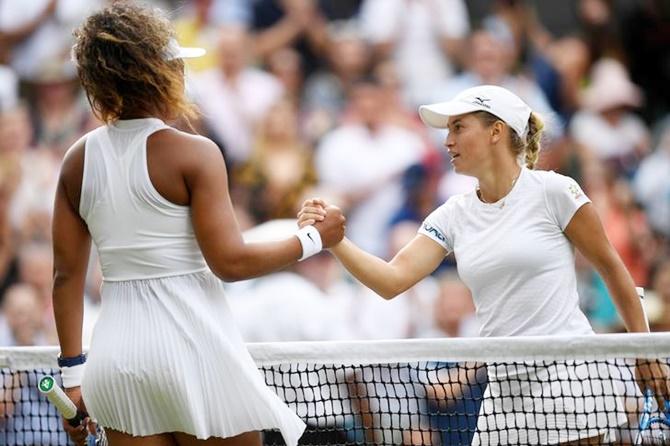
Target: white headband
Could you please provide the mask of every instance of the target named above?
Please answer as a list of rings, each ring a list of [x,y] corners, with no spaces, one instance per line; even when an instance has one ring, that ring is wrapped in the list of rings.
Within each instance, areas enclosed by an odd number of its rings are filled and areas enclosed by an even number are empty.
[[[194,58],[200,57],[206,54],[206,50],[204,48],[192,47],[181,47],[175,39],[170,39],[164,53],[164,59],[167,60]],[[75,50],[76,44],[72,46],[70,54],[71,61],[78,66],[75,55]]]

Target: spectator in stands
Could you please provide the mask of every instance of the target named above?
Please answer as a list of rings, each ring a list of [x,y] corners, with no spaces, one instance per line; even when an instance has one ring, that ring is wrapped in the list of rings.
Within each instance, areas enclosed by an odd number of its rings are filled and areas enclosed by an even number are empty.
[[[220,25],[235,25],[246,27],[251,19],[251,10],[248,2],[244,0],[228,0],[223,2],[212,0],[188,0],[174,22],[174,26],[179,41],[183,46],[204,48],[208,51],[203,57],[187,60],[186,64],[191,71],[198,72],[216,68],[219,64],[216,46]]]
[[[636,199],[644,206],[649,222],[653,229],[664,236],[667,242],[670,238],[670,115],[657,125],[655,150],[642,160],[634,178],[633,187]]]
[[[271,106],[259,127],[251,156],[234,176],[235,187],[241,190],[247,207],[258,223],[273,219],[293,217],[299,208],[299,201],[306,189],[316,182],[315,172],[312,162],[312,149],[300,139],[296,105],[287,99],[283,99]]]
[[[584,109],[573,116],[570,126],[570,133],[576,143],[582,146],[582,162],[587,162],[590,157],[613,166],[617,175],[621,174],[630,178],[636,170],[641,158],[649,152],[650,138],[647,127],[641,119],[631,112],[631,108],[636,108],[642,105],[643,98],[640,89],[630,81],[625,66],[613,59],[602,59],[595,64],[591,73],[591,84],[583,91],[582,100]]]
[[[2,310],[2,318],[0,318],[0,345],[7,346],[24,346],[47,345],[52,341],[46,337],[43,318],[44,310],[42,301],[37,291],[30,284],[19,284],[11,287],[7,290],[3,299]]]
[[[29,78],[29,108],[33,132],[31,146],[50,152],[59,163],[67,149],[72,144],[83,134],[97,126],[98,122],[94,117],[79,85],[76,70],[72,62],[59,56],[54,56],[42,61],[34,75]]]
[[[218,41],[219,67],[194,75],[191,85],[197,102],[202,111],[205,124],[211,131],[213,138],[222,144],[228,162],[234,164],[245,163],[251,154],[256,127],[262,120],[272,105],[283,96],[283,87],[275,77],[250,65],[248,49],[251,41],[247,31],[240,27],[225,26],[220,29]]]
[[[383,91],[376,80],[368,77],[357,81],[350,94],[351,105],[350,120],[324,136],[316,150],[315,163],[320,186],[339,196],[342,201],[337,203],[350,211],[347,227],[351,238],[369,251],[384,257],[388,255],[388,226],[393,216],[403,203],[401,180],[404,170],[422,159],[426,152],[423,140],[415,133],[387,122],[382,107]]]
[[[396,0],[367,0],[361,5],[360,20],[365,37],[374,45],[376,60],[391,58],[395,61],[403,83],[404,97],[408,104],[415,106],[427,100],[439,83],[451,77],[461,62],[465,38],[470,28],[468,12],[464,0],[420,0],[416,1]]]
[[[301,107],[305,110],[306,118],[306,133],[308,138],[315,141],[334,128],[341,118],[346,108],[350,91],[356,80],[366,75],[370,67],[370,58],[371,54],[368,45],[364,41],[356,22],[333,22],[329,28],[329,43],[326,49],[325,58],[325,66],[308,77],[305,84],[304,95]]]

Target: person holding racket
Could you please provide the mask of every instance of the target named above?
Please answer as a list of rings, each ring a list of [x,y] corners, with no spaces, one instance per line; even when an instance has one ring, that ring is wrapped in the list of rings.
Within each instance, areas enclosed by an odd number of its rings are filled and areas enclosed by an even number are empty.
[[[533,170],[538,158],[543,125],[541,118],[515,94],[500,86],[482,85],[462,91],[452,101],[423,106],[419,110],[422,119],[428,126],[449,130],[445,144],[456,172],[478,178],[479,186],[472,192],[452,197],[427,217],[415,237],[389,262],[366,253],[346,238],[330,249],[346,268],[360,281],[387,300],[397,296],[434,271],[448,253],[454,252],[460,277],[472,291],[482,336],[582,335],[594,333],[588,320],[579,308],[574,258],[575,246],[595,266],[605,281],[629,332],[649,332],[648,326],[633,280],[607,238],[595,209],[578,184],[571,178],[552,172]],[[489,383],[481,408],[473,444],[601,444],[610,440],[619,425],[626,422],[623,406],[606,367],[596,370],[584,364],[557,364],[556,367],[489,370]],[[652,390],[660,402],[670,397],[667,366],[659,362],[640,360],[636,366],[639,388]],[[298,216],[300,225],[312,224],[329,215],[323,199],[306,200]],[[578,389],[565,389],[560,397],[540,399],[538,395],[552,395],[552,384],[567,377],[583,386]],[[596,392],[584,374],[604,379],[602,392]],[[614,409],[606,413],[583,409],[602,405]],[[532,423],[523,408],[535,410]],[[508,385],[511,380],[528,384],[517,387]],[[510,406],[518,409],[510,421]]]
[[[201,55],[205,50],[178,47],[169,23],[158,11],[123,2],[117,2],[87,18],[76,31],[72,54],[83,86],[96,115],[106,124],[85,135],[69,149],[63,161],[56,195],[53,222],[54,273],[53,304],[61,352],[58,360],[66,393],[82,413],[87,413],[103,427],[111,446],[218,445],[260,445],[260,429],[279,429],[288,445],[296,445],[306,425],[265,385],[237,330],[227,304],[220,279],[234,281],[274,272],[335,244],[344,236],[344,216],[333,207],[325,221],[297,230],[295,235],[280,241],[250,244],[243,241],[228,191],[225,163],[218,147],[210,140],[174,129],[163,122],[192,116],[194,111],[184,95],[184,58]],[[83,291],[91,241],[96,245],[103,271],[102,306],[87,356],[82,354]],[[64,426],[77,445],[85,442],[85,425],[75,428]]]

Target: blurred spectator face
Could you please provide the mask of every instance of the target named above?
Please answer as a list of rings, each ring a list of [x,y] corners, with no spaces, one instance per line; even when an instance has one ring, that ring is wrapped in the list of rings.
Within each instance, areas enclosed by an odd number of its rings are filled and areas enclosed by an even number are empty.
[[[454,334],[454,330],[457,330],[463,320],[473,314],[475,310],[470,291],[460,280],[449,278],[440,282],[440,293],[435,303],[435,319],[438,327],[447,333]]]
[[[329,55],[332,68],[339,76],[350,79],[358,77],[365,72],[369,59],[369,53],[368,48],[363,40],[358,38],[349,37],[335,40],[332,44]]]
[[[61,106],[64,104],[71,104],[76,97],[77,89],[76,81],[68,80],[64,80],[62,81],[44,82],[38,83],[34,85],[35,90],[35,94],[38,104],[42,104],[47,107],[52,106]]]
[[[300,56],[298,52],[290,48],[283,48],[272,53],[268,60],[269,71],[277,77],[283,84],[287,91],[291,92],[297,96],[299,96],[303,80],[302,66]]]
[[[470,45],[471,69],[477,74],[485,80],[498,78],[504,75],[508,69],[510,54],[510,49],[504,44],[495,38],[491,33],[484,31],[478,31],[472,35]]]
[[[36,291],[30,285],[16,285],[8,289],[4,297],[3,311],[11,332],[18,346],[28,346],[37,344],[37,337],[42,330],[42,324],[41,319],[44,311],[40,308],[40,300]]]
[[[12,153],[19,154],[25,150],[29,145],[32,132],[27,111],[24,107],[18,107],[0,114],[0,155]]]
[[[40,243],[32,243],[22,248],[19,254],[19,277],[20,281],[31,285],[40,291],[50,293],[52,281],[52,254],[49,245]]]
[[[271,107],[266,117],[264,127],[264,136],[267,140],[274,141],[294,141],[298,139],[298,124],[297,111],[294,105],[288,100],[282,100]]]
[[[243,70],[247,63],[247,54],[248,36],[245,30],[240,27],[225,27],[221,29],[218,44],[218,50],[220,61],[220,67],[227,77],[234,77]]]
[[[611,14],[611,9],[609,3],[604,0],[580,0],[578,7],[578,13],[584,22],[592,26],[601,26],[606,24],[609,22]]]
[[[382,121],[383,103],[383,92],[381,88],[373,83],[362,82],[353,86],[350,98],[352,107],[355,115],[362,124],[369,126],[373,126],[378,124]]]

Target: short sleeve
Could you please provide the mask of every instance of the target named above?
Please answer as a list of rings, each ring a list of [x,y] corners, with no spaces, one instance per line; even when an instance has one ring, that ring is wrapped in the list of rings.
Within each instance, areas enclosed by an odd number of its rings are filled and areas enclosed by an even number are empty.
[[[449,252],[453,252],[453,238],[451,235],[449,222],[451,215],[450,209],[451,207],[449,201],[432,212],[423,222],[418,232],[418,233],[426,236],[433,240]]]
[[[554,220],[562,230],[565,230],[574,215],[580,207],[587,203],[591,202],[577,182],[572,178],[549,171],[545,181],[545,195],[549,212]]]

